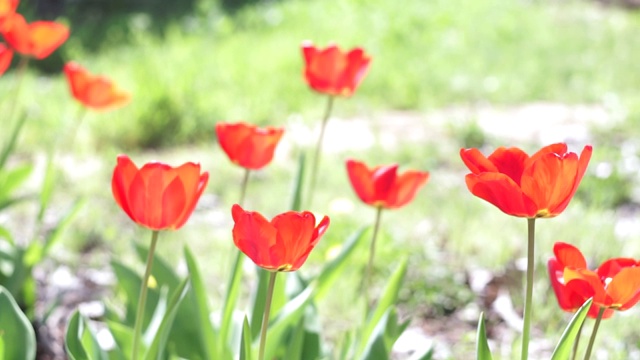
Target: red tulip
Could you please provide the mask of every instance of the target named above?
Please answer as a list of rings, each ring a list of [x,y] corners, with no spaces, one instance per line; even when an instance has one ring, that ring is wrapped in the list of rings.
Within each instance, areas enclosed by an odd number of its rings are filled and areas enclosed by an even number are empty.
[[[554,252],[556,257],[549,260],[548,265],[550,279],[560,307],[565,311],[574,312],[587,300],[593,297],[593,303],[588,313],[589,317],[596,318],[600,308],[605,308],[602,318],[610,318],[615,310],[623,311],[635,305],[640,299],[640,263],[633,259],[627,258],[616,258],[605,261],[597,270],[593,271],[588,269],[583,255],[576,247],[565,243],[559,242],[554,245]]]
[[[207,172],[201,173],[200,165],[189,162],[175,168],[165,164],[156,162],[147,163],[140,169],[125,155],[119,155],[112,179],[112,192],[117,203],[134,222],[153,230],[176,230],[183,226],[194,210],[197,203],[207,184],[209,175]]]
[[[310,253],[329,226],[329,218],[325,215],[316,227],[316,217],[309,211],[300,212],[290,211],[278,215],[269,221],[257,212],[246,211],[236,204],[232,208],[232,216],[234,221],[233,236],[235,245],[244,253],[258,266],[270,271],[295,271],[303,265]]]
[[[19,4],[19,0],[0,0],[0,32],[4,29],[5,20],[9,17],[15,14],[17,8]]]
[[[9,46],[19,53],[26,56],[31,56],[37,59],[44,59],[65,42],[69,35],[69,31],[68,27],[62,24],[50,21],[38,21],[28,24],[22,15],[16,13],[6,18],[2,31],[4,37]]]
[[[370,56],[366,54],[362,48],[355,48],[346,53],[342,51],[335,45],[330,45],[323,49],[318,49],[310,42],[303,42],[302,48],[305,64],[304,74],[307,82],[312,89],[318,92],[328,94],[334,96],[343,96],[348,97],[352,95],[366,74],[371,60]]]
[[[256,170],[266,166],[273,158],[275,149],[283,134],[284,128],[268,127],[262,128],[242,122],[238,123],[216,123],[216,132],[220,145],[231,161],[244,168]]]
[[[64,72],[67,78],[73,97],[85,106],[97,110],[103,110],[122,106],[129,102],[131,96],[126,92],[121,90],[114,85],[111,80],[103,76],[92,75],[88,71],[78,64],[74,62],[70,62],[64,65]]]
[[[543,218],[557,216],[566,208],[575,193],[580,182],[585,172],[592,153],[592,146],[585,146],[579,157],[576,153],[568,152],[566,144],[560,143],[547,146],[543,148],[531,157],[521,150],[515,147],[509,148],[500,147],[488,157],[483,156],[478,149],[461,149],[460,156],[472,174],[466,175],[466,185],[473,194],[491,203],[507,214],[520,217],[533,218]]]
[[[0,75],[4,74],[10,65],[13,57],[13,51],[4,44],[0,44]]]
[[[427,181],[430,173],[411,170],[406,171],[402,174],[397,174],[398,164],[379,166],[370,169],[364,163],[350,159],[346,163],[347,172],[352,186],[361,200],[366,203],[375,207],[392,208],[398,208],[403,206],[410,202],[415,196],[417,192]]]

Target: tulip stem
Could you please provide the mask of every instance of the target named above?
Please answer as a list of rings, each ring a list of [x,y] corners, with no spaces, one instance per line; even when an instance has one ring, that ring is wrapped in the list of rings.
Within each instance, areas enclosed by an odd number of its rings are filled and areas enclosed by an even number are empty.
[[[592,350],[595,340],[599,326],[605,311],[605,307],[601,307],[598,314],[596,319],[594,325],[590,338],[587,349],[585,355],[584,360],[586,360],[590,359]]]
[[[245,169],[245,171],[241,184],[241,189],[240,196],[238,204],[241,206],[244,206],[244,202],[250,174],[250,169]]]
[[[368,309],[371,304],[371,300],[369,296],[369,288],[371,284],[372,278],[373,267],[374,257],[376,245],[376,241],[378,234],[381,221],[381,216],[383,208],[382,206],[378,206],[376,210],[376,214],[373,232],[371,241],[370,245],[369,258],[365,275],[364,287],[364,291],[366,295],[366,308]]]
[[[80,106],[78,112],[75,118],[75,121],[72,125],[73,129],[70,133],[70,138],[68,144],[69,148],[72,149],[76,140],[77,135],[81,126],[83,120],[87,113],[87,108],[81,105]]]
[[[584,321],[583,321],[578,330],[578,332],[575,340],[573,345],[572,354],[571,360],[575,360],[577,356],[577,351],[578,353],[580,339],[583,327],[584,327]]]
[[[527,263],[526,288],[524,312],[523,331],[521,354],[521,360],[526,360],[528,357],[528,350],[530,334],[530,327],[532,312],[531,306],[532,306],[533,279],[534,273],[535,229],[535,218],[528,218],[528,240]]]
[[[149,278],[151,274],[151,270],[153,262],[153,258],[159,234],[159,230],[154,230],[152,233],[151,242],[148,253],[145,272],[141,286],[140,295],[138,300],[135,324],[134,329],[134,333],[132,355],[132,360],[136,360],[138,357],[138,351],[141,334],[142,325],[146,302]]]
[[[271,307],[276,278],[277,272],[270,272],[269,285],[268,283],[267,296],[265,306],[263,319],[261,329],[260,338],[259,353],[258,360],[264,360],[264,356],[268,325]]]
[[[334,100],[334,96],[329,95],[324,116],[322,120],[320,131],[316,146],[311,170],[310,185],[308,189],[307,204],[308,209],[312,206],[314,193],[316,182],[317,173],[320,161],[322,145],[326,126],[330,117],[332,110]]]

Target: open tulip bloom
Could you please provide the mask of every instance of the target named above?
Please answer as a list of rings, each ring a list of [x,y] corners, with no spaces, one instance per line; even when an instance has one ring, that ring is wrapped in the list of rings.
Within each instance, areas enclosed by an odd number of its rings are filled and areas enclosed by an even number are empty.
[[[112,190],[115,200],[125,213],[136,223],[153,230],[148,256],[137,308],[132,349],[132,359],[136,360],[138,356],[139,343],[145,304],[147,295],[147,286],[151,272],[153,257],[160,230],[176,230],[183,226],[194,210],[196,205],[208,182],[208,172],[202,173],[199,164],[189,162],[175,168],[163,163],[153,162],[145,164],[142,168],[138,168],[126,155],[119,155],[112,179]]]
[[[111,80],[106,77],[89,73],[86,69],[74,62],[68,62],[63,69],[67,79],[73,97],[83,105],[88,108],[95,110],[104,110],[111,109],[126,105],[130,100],[130,94],[118,88]]]
[[[51,21],[36,21],[32,23],[27,23],[23,16],[17,13],[13,13],[5,18],[2,25],[1,30],[5,40],[11,48],[20,54],[40,60],[47,57],[67,40],[69,33],[68,27],[62,24]]]
[[[520,149],[515,147],[508,148],[500,147],[487,157],[475,148],[460,150],[460,156],[471,172],[465,178],[468,189],[476,196],[494,205],[508,215],[527,218],[528,228],[526,290],[525,298],[521,360],[527,359],[531,317],[534,265],[535,219],[555,217],[564,211],[574,195],[581,180],[584,175],[592,153],[592,147],[588,145],[584,147],[580,155],[567,151],[567,145],[562,142],[546,146],[531,156]]]
[[[592,298],[592,304],[588,312],[588,316],[596,319],[586,352],[585,359],[590,357],[597,331],[601,320],[612,317],[614,310],[623,311],[635,306],[640,300],[640,262],[630,258],[615,258],[605,261],[595,270],[588,269],[586,261],[582,253],[575,247],[566,243],[558,242],[554,244],[555,257],[548,260],[548,267],[551,283],[560,307],[565,311],[574,312],[588,300]],[[577,347],[577,339],[574,348],[574,358]]]
[[[290,211],[277,215],[270,221],[257,212],[247,211],[237,204],[232,207],[232,214],[234,225],[232,232],[235,245],[244,253],[258,266],[270,272],[269,282],[261,330],[258,360],[264,360],[264,354],[271,302],[277,273],[295,271],[303,265],[310,253],[329,226],[329,218],[325,215],[316,226],[316,217],[310,212],[306,211],[300,212]]]

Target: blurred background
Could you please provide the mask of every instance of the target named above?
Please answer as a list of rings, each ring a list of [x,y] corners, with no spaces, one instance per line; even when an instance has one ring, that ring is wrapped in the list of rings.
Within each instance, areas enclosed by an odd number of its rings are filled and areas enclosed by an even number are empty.
[[[53,19],[70,25],[72,35],[62,47],[46,60],[32,61],[21,89],[20,105],[28,118],[13,161],[41,164],[54,146],[60,151],[60,178],[51,217],[80,197],[89,201],[41,270],[41,286],[63,287],[54,276],[83,277],[89,269],[109,273],[109,259],[114,255],[139,267],[130,241],[148,242],[147,233],[137,227],[118,209],[110,193],[110,178],[117,154],[125,152],[138,164],[155,159],[176,165],[186,161],[200,162],[212,177],[195,215],[183,229],[162,237],[159,253],[176,266],[183,266],[179,251],[186,243],[198,256],[210,287],[213,309],[218,308],[225,289],[232,247],[230,206],[238,199],[242,170],[232,165],[216,144],[214,124],[219,121],[244,121],[287,128],[274,162],[251,178],[245,207],[272,216],[287,209],[298,154],[310,153],[318,133],[326,99],[306,87],[300,43],[310,39],[319,47],[334,42],[344,49],[361,46],[373,57],[368,75],[351,99],[337,99],[327,131],[314,212],[330,215],[332,226],[302,271],[312,273],[336,252],[350,233],[373,222],[374,210],[360,203],[350,187],[343,162],[350,157],[372,164],[399,163],[401,170],[410,168],[431,171],[431,180],[409,206],[383,214],[383,232],[376,258],[376,283],[379,288],[403,256],[409,258],[409,272],[402,292],[401,317],[413,319],[410,333],[397,344],[398,359],[420,346],[435,346],[437,359],[460,359],[473,353],[478,312],[488,312],[488,329],[496,358],[513,359],[522,308],[526,221],[505,215],[468,192],[463,181],[466,171],[458,155],[460,148],[478,147],[487,155],[499,146],[518,146],[531,154],[550,142],[568,142],[571,151],[580,152],[585,144],[594,145],[593,159],[575,198],[561,217],[538,221],[533,351],[547,358],[570,316],[559,309],[547,278],[546,264],[556,240],[578,245],[594,268],[609,257],[640,257],[639,187],[640,153],[640,17],[635,0],[604,1],[540,0],[403,0],[246,0],[136,0],[22,0],[18,10],[30,19]],[[74,145],[56,143],[72,126],[81,106],[73,100],[61,70],[64,63],[73,59],[94,73],[104,74],[133,95],[128,106],[105,114],[92,112],[82,120]],[[337,282],[334,296],[318,306],[330,344],[338,339],[362,315],[351,304],[367,257],[365,249],[353,262],[354,275]],[[640,359],[640,328],[635,324],[639,311],[632,309],[603,322],[597,342],[602,359]],[[0,219],[1,224],[20,233],[33,206],[27,203]],[[0,77],[0,96],[8,99],[15,89],[15,70]],[[32,176],[35,189],[40,178],[37,170]]]

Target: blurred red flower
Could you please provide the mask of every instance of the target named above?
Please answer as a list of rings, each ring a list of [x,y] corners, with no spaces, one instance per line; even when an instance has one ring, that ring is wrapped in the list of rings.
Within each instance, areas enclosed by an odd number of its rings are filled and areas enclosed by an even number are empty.
[[[0,43],[0,75],[4,74],[10,65],[13,57],[13,51],[4,44]]]
[[[316,219],[312,213],[307,211],[301,212],[290,211],[277,215],[270,222],[257,212],[246,211],[236,204],[232,208],[232,216],[234,221],[233,234],[234,244],[258,266],[270,271],[294,271],[300,268],[306,260],[310,253],[329,226],[329,218],[325,215],[316,227]]]
[[[152,230],[175,230],[183,226],[192,213],[208,182],[209,173],[201,173],[200,165],[189,162],[175,168],[165,164],[156,162],[147,163],[140,169],[125,155],[119,155],[112,179],[112,192],[117,203],[133,221]]]
[[[9,46],[19,53],[26,56],[31,56],[37,59],[43,59],[48,56],[67,40],[69,33],[68,27],[60,23],[49,21],[38,21],[28,24],[22,15],[16,13],[6,17],[1,30],[4,37]]]
[[[17,8],[19,4],[19,0],[0,0],[0,30],[1,32],[4,27],[4,23],[7,18],[15,13]]]
[[[352,95],[366,74],[371,60],[370,56],[366,54],[362,48],[355,48],[345,53],[335,45],[330,45],[323,49],[316,48],[311,42],[303,42],[302,46],[302,50],[305,62],[305,66],[304,75],[309,86],[316,91],[334,96],[343,96],[348,97]]]
[[[120,89],[109,79],[103,76],[99,76],[93,75],[77,63],[73,62],[68,62],[63,69],[68,81],[73,97],[87,107],[96,110],[104,110],[126,105],[130,100],[130,95],[126,92]]]
[[[606,308],[602,318],[608,318],[612,316],[614,310],[624,311],[630,308],[640,301],[640,262],[630,258],[615,258],[605,261],[596,271],[588,270],[585,258],[577,248],[569,244],[559,242],[554,245],[555,258],[551,258],[548,263],[550,279],[560,307],[565,311],[574,312],[587,300],[593,297],[593,303],[588,313],[589,317],[596,318],[600,308]]]
[[[240,166],[248,169],[257,170],[267,165],[273,158],[275,149],[281,138],[284,132],[283,128],[270,127],[260,128],[254,125],[241,122],[236,123],[217,123],[215,128],[220,145],[231,161]]]
[[[397,164],[374,167],[370,169],[362,162],[354,160],[347,160],[346,167],[351,184],[359,198],[365,203],[375,207],[392,208],[398,208],[403,206],[410,202],[415,196],[418,190],[428,181],[429,173],[412,170],[409,170],[401,174],[397,174]]]
[[[567,152],[567,144],[559,143],[544,147],[531,157],[517,147],[507,148],[501,147],[494,151],[489,157],[485,157],[477,148],[461,149],[460,156],[471,172],[466,177],[466,184],[471,193],[491,203],[507,214],[519,217],[534,218],[544,218],[557,216],[566,208],[576,191],[585,172],[592,153],[592,146],[585,146],[580,156],[572,152]]]

